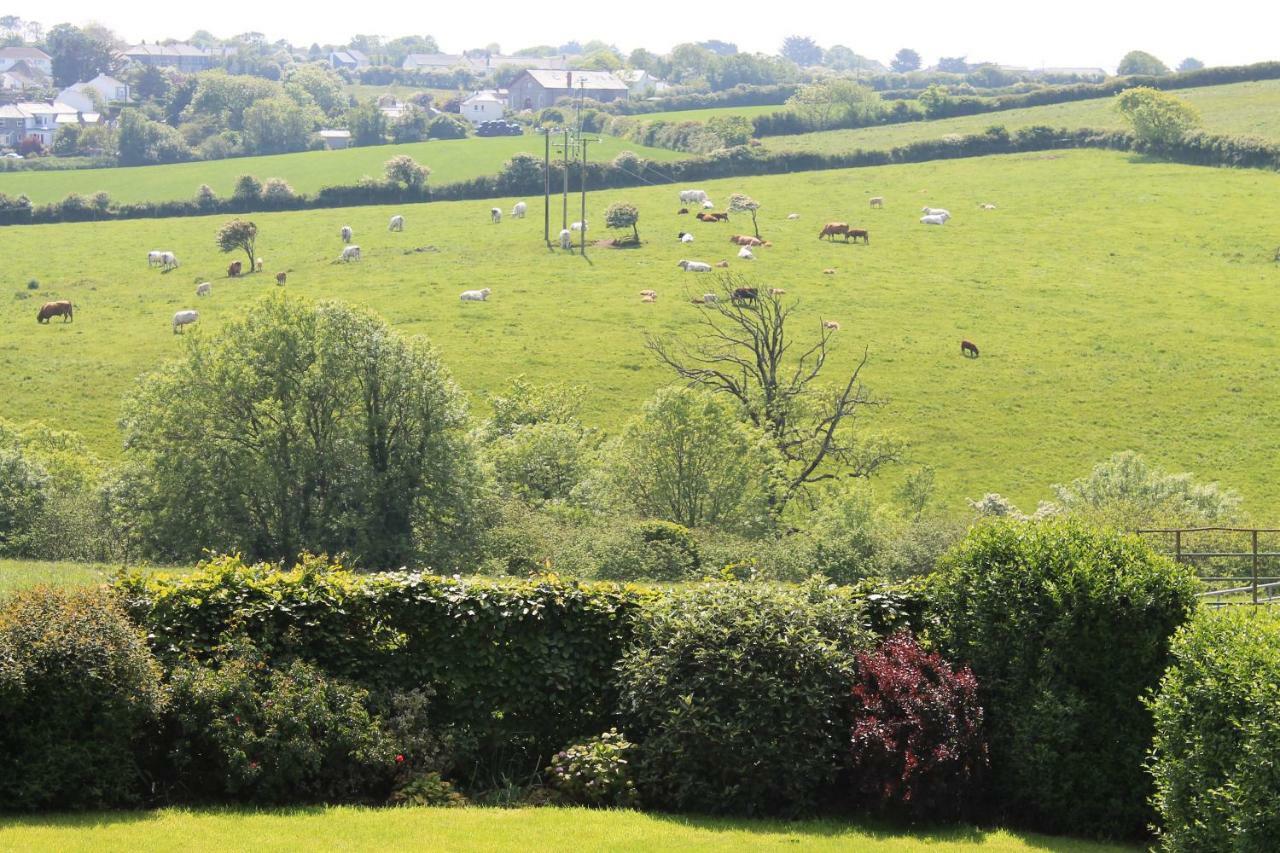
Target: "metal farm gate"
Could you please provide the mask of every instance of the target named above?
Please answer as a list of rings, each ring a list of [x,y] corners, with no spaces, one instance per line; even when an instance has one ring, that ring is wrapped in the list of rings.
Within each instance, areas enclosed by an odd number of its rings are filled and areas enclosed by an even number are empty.
[[[1153,545],[1176,560],[1193,566],[1205,587],[1198,597],[1211,606],[1249,605],[1253,606],[1280,603],[1280,529],[1219,527],[1140,529],[1135,532],[1152,541]]]

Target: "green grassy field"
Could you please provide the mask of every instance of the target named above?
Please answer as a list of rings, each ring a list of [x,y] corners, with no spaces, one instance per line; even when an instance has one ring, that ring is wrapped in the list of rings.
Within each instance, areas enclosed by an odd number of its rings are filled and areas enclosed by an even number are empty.
[[[856,149],[879,150],[925,139],[936,139],[944,135],[978,133],[993,125],[1002,125],[1011,131],[1034,125],[1058,127],[1123,128],[1124,123],[1114,106],[1114,98],[1101,98],[925,122],[767,138],[763,141],[769,150],[837,152]],[[1280,142],[1280,81],[1263,81],[1172,91],[1173,95],[1186,100],[1200,110],[1205,130],[1216,133],[1257,136]]]
[[[121,566],[108,564],[0,559],[0,597],[17,590],[39,585],[58,586],[88,586],[106,582]],[[141,570],[182,574],[191,571],[193,567],[163,568],[146,567]]]
[[[1280,174],[1173,165],[1103,151],[1071,151],[708,182],[713,199],[743,189],[763,202],[761,231],[777,245],[731,268],[799,299],[802,326],[830,318],[843,324],[831,369],[849,368],[868,346],[867,384],[892,403],[867,424],[910,440],[912,462],[934,465],[943,506],[963,510],[963,498],[999,490],[1027,508],[1049,495],[1048,485],[1078,476],[1113,452],[1131,447],[1162,467],[1190,471],[1241,490],[1253,515],[1266,519],[1280,509],[1280,483],[1269,472],[1280,446],[1270,413],[1280,377],[1280,340],[1272,319],[1280,277],[1274,223],[1258,214],[1280,190]],[[586,258],[547,249],[541,240],[541,200],[530,199],[530,218],[489,225],[487,200],[405,207],[406,233],[387,233],[388,207],[259,215],[259,253],[268,258],[268,273],[289,269],[288,293],[311,298],[331,297],[370,307],[402,332],[428,335],[463,388],[477,400],[519,374],[583,385],[586,417],[612,431],[669,377],[644,350],[643,332],[692,332],[699,310],[688,299],[716,286],[716,278],[678,270],[681,257],[713,261],[735,256],[726,238],[749,224],[707,225],[676,215],[675,187],[595,193],[588,199],[593,238],[604,238],[602,209],[624,197],[640,205],[643,249],[594,249]],[[212,238],[220,217],[17,227],[4,232],[7,291],[0,296],[0,416],[81,431],[97,452],[117,457],[119,400],[139,376],[179,350],[169,322],[174,311],[196,306],[202,318],[191,334],[212,333],[277,288],[269,275],[230,280]],[[871,245],[831,245],[814,239],[821,223],[834,218],[870,228]],[[66,297],[78,304],[75,323],[40,326],[31,320],[41,300]],[[348,266],[335,263],[342,223],[353,225],[365,260]],[[156,248],[176,250],[184,265],[169,275],[145,268],[145,253]],[[924,204],[948,207],[956,217],[941,229],[917,224]],[[488,303],[459,303],[460,290],[487,286],[494,291]],[[961,337],[979,344],[981,359],[960,357]],[[196,300],[194,282],[212,280],[213,296]],[[657,289],[657,304],[640,304],[638,290]],[[869,195],[886,196],[885,210],[867,210]],[[684,247],[675,235],[692,228],[698,241]],[[23,285],[33,277],[42,284],[33,295]]]
[[[711,118],[719,116],[739,116],[752,117],[757,115],[774,113],[785,109],[784,105],[762,105],[754,106],[720,107],[712,108],[654,113],[646,113],[628,117],[644,121],[656,120],[682,122],[687,121],[706,121]]]
[[[543,139],[528,135],[521,137],[495,137],[354,148],[340,151],[323,151],[154,166],[35,172],[0,173],[0,192],[14,196],[25,193],[35,204],[56,201],[73,192],[88,194],[105,190],[117,203],[193,198],[200,184],[208,183],[220,195],[230,195],[238,176],[251,173],[261,179],[281,176],[297,191],[311,193],[326,185],[353,184],[364,174],[381,178],[386,160],[403,153],[432,168],[431,182],[441,184],[497,173],[505,161],[517,152],[543,153]],[[592,159],[609,160],[625,149],[655,160],[672,160],[690,156],[685,153],[648,147],[606,136],[591,150]]]
[[[1136,848],[996,830],[992,831],[965,828],[917,831],[870,827],[835,821],[784,822],[716,819],[619,811],[552,808],[529,809],[466,808],[462,809],[317,807],[275,811],[189,810],[172,809],[150,812],[121,812],[0,818],[0,848],[7,850],[92,851],[289,851],[302,849],[357,850],[429,849],[438,851],[649,850],[716,851],[792,848],[819,851],[831,850],[894,853],[910,851],[1016,853],[1023,851],[1057,851],[1061,853],[1118,853]]]

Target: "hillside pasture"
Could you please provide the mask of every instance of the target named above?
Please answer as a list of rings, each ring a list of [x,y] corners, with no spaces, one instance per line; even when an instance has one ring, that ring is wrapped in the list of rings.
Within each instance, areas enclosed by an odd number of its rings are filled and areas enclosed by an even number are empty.
[[[410,144],[359,147],[336,151],[320,151],[151,166],[35,172],[0,172],[0,192],[13,196],[25,193],[35,204],[59,201],[70,193],[90,194],[105,190],[115,202],[165,201],[194,198],[200,185],[209,184],[220,196],[231,196],[237,177],[249,173],[263,180],[269,177],[283,177],[297,192],[312,193],[327,185],[354,184],[364,175],[382,179],[386,160],[404,154],[431,168],[431,183],[448,183],[497,174],[506,160],[518,152],[543,153],[543,138],[529,135],[521,137],[497,137],[438,140]],[[593,160],[610,160],[625,149],[654,160],[665,161],[690,156],[681,152],[647,147],[605,135],[591,150]]]
[[[209,334],[243,314],[265,293],[340,299],[373,309],[402,333],[427,335],[477,404],[517,376],[582,385],[585,417],[611,432],[669,377],[644,348],[644,332],[689,334],[702,311],[689,298],[717,287],[715,275],[683,273],[676,261],[730,259],[731,269],[799,300],[796,333],[805,334],[826,319],[841,323],[830,370],[848,370],[869,349],[864,381],[891,404],[865,424],[909,439],[911,462],[935,467],[942,505],[963,510],[963,498],[998,490],[1028,508],[1049,495],[1047,485],[1080,475],[1114,451],[1133,448],[1161,467],[1190,471],[1241,490],[1251,513],[1265,518],[1280,507],[1280,485],[1269,473],[1280,446],[1271,411],[1280,379],[1280,340],[1272,323],[1280,281],[1275,224],[1256,213],[1280,190],[1280,175],[1169,164],[1103,151],[1068,151],[708,182],[702,185],[720,205],[739,189],[762,201],[761,232],[776,244],[739,263],[727,236],[750,231],[749,220],[707,225],[677,214],[676,186],[594,193],[587,199],[592,241],[612,236],[602,227],[604,207],[624,198],[638,204],[643,247],[626,251],[591,247],[586,257],[549,249],[542,241],[542,199],[530,198],[528,219],[489,223],[489,201],[257,214],[266,273],[229,280],[212,236],[224,217],[14,227],[5,231],[7,292],[0,295],[0,416],[81,431],[98,453],[118,457],[120,399],[137,378],[180,351],[169,320],[177,309],[199,308],[201,320],[185,334]],[[870,229],[870,245],[828,244],[815,236],[829,219]],[[42,301],[62,298],[76,302],[76,322],[38,326],[32,319]],[[338,264],[341,225],[353,225],[364,259]],[[146,252],[173,249],[184,264],[169,274],[146,268]],[[948,207],[955,217],[942,228],[919,225],[920,207]],[[459,302],[462,289],[492,288],[488,302]],[[406,214],[404,234],[387,233],[392,212]],[[962,337],[982,348],[978,360],[960,356]],[[213,295],[196,298],[195,282],[212,281]],[[656,304],[641,304],[641,289],[657,290]],[[868,210],[867,198],[885,196],[884,210]],[[677,242],[681,229],[697,235],[693,245]],[[289,284],[277,288],[273,273],[284,270]]]
[[[858,149],[880,150],[954,134],[962,135],[979,133],[994,125],[1000,125],[1011,131],[1037,125],[1066,128],[1122,129],[1126,126],[1112,97],[1108,97],[928,121],[922,121],[849,130],[836,130],[789,136],[767,137],[762,141],[768,150],[832,153]],[[1205,131],[1218,134],[1258,136],[1273,142],[1280,142],[1280,81],[1273,80],[1177,90],[1169,93],[1187,101],[1200,111]]]

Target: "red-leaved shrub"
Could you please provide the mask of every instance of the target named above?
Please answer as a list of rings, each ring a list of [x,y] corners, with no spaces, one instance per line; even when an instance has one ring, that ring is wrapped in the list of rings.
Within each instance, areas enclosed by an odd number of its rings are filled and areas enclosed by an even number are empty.
[[[987,747],[982,735],[983,711],[977,700],[978,682],[967,666],[956,671],[936,653],[926,653],[909,633],[900,633],[885,640],[876,650],[858,654],[858,678],[853,690],[852,768],[854,789],[860,803],[880,810],[931,821],[953,819],[965,815],[976,800],[980,779],[987,764]]]

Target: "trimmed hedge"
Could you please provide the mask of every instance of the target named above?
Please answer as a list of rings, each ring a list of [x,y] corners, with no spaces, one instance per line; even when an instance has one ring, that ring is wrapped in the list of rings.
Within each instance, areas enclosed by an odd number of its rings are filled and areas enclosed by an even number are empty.
[[[1274,848],[1280,833],[1280,707],[1280,619],[1274,614],[1240,610],[1233,612],[1207,611],[1181,630],[1173,642],[1173,663],[1148,706],[1154,715],[1156,732],[1151,763],[1162,848],[1171,851],[1262,851]]]
[[[1170,637],[1192,614],[1199,586],[1191,569],[1161,556],[1137,538],[1088,528],[1074,522],[1002,522],[980,525],[944,559],[931,597],[936,617],[935,637],[950,660],[970,666],[978,679],[990,746],[994,816],[1045,831],[1124,837],[1142,834],[1152,817],[1148,802],[1153,787],[1142,766],[1154,732],[1152,717],[1141,701],[1157,684],[1170,660]]]

